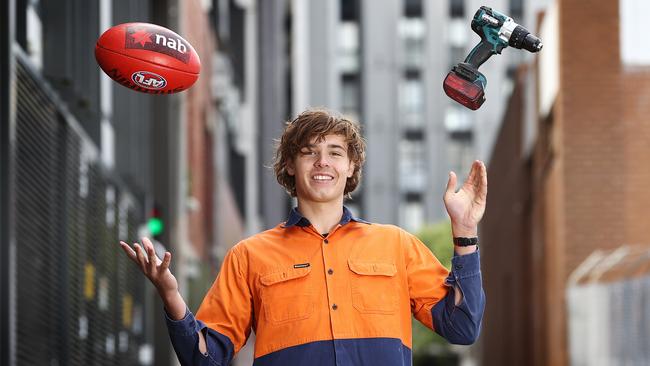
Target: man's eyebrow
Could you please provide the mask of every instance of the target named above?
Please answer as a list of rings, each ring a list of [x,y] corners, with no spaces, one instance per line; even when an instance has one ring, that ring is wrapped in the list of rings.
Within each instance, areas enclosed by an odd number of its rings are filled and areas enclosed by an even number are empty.
[[[346,149],[342,146],[337,144],[328,144],[327,147],[330,148],[345,150]],[[314,148],[318,146],[315,144],[308,144],[304,146],[300,149],[305,148]]]

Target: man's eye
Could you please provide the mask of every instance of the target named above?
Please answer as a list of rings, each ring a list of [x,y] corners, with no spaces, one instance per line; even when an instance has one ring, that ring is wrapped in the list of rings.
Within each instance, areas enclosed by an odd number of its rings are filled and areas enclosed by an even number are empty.
[[[342,156],[342,154],[338,152],[332,152],[331,154],[335,156]]]

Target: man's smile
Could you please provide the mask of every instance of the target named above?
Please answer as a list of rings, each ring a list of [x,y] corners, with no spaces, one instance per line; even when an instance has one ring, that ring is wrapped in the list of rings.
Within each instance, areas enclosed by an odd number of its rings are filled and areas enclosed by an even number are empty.
[[[318,174],[312,176],[312,179],[318,181],[330,181],[334,179],[334,177],[330,175],[326,174]]]

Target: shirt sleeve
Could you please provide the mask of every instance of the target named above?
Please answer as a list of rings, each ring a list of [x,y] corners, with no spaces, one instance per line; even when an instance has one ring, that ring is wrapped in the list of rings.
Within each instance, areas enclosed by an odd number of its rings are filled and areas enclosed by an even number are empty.
[[[460,256],[455,255],[452,259],[452,269],[450,273],[421,241],[408,233],[406,252],[406,261],[412,312],[417,320],[440,335],[453,344],[473,344],[478,337],[485,305],[485,296],[482,286],[479,252]],[[462,291],[462,301],[455,306],[455,291]]]
[[[176,322],[167,318],[168,329],[172,343],[181,365],[229,365],[233,357],[245,344],[250,334],[252,319],[252,296],[245,275],[246,271],[245,264],[238,256],[236,252],[237,245],[227,253],[218,276],[205,297],[195,317],[188,309],[184,318]],[[198,350],[198,334],[200,330],[205,337],[207,346],[207,353],[203,354]]]
[[[204,323],[196,319],[193,313],[188,309],[183,319],[179,320],[172,320],[166,313],[166,320],[171,341],[178,358],[181,365],[203,366],[228,365],[233,356],[233,346],[231,341],[222,334],[206,327]],[[200,352],[198,346],[198,331],[203,332],[208,348],[205,354]]]

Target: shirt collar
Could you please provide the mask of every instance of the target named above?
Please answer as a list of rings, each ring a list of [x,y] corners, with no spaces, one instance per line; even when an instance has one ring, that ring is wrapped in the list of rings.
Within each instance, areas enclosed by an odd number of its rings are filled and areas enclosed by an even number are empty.
[[[309,220],[300,213],[295,206],[291,211],[287,220],[282,226],[286,228],[294,226],[303,227],[309,226],[311,224]],[[354,217],[351,212],[347,207],[343,206],[343,213],[341,219],[338,223],[342,226],[352,221],[368,224],[371,224],[366,221],[359,218]]]

